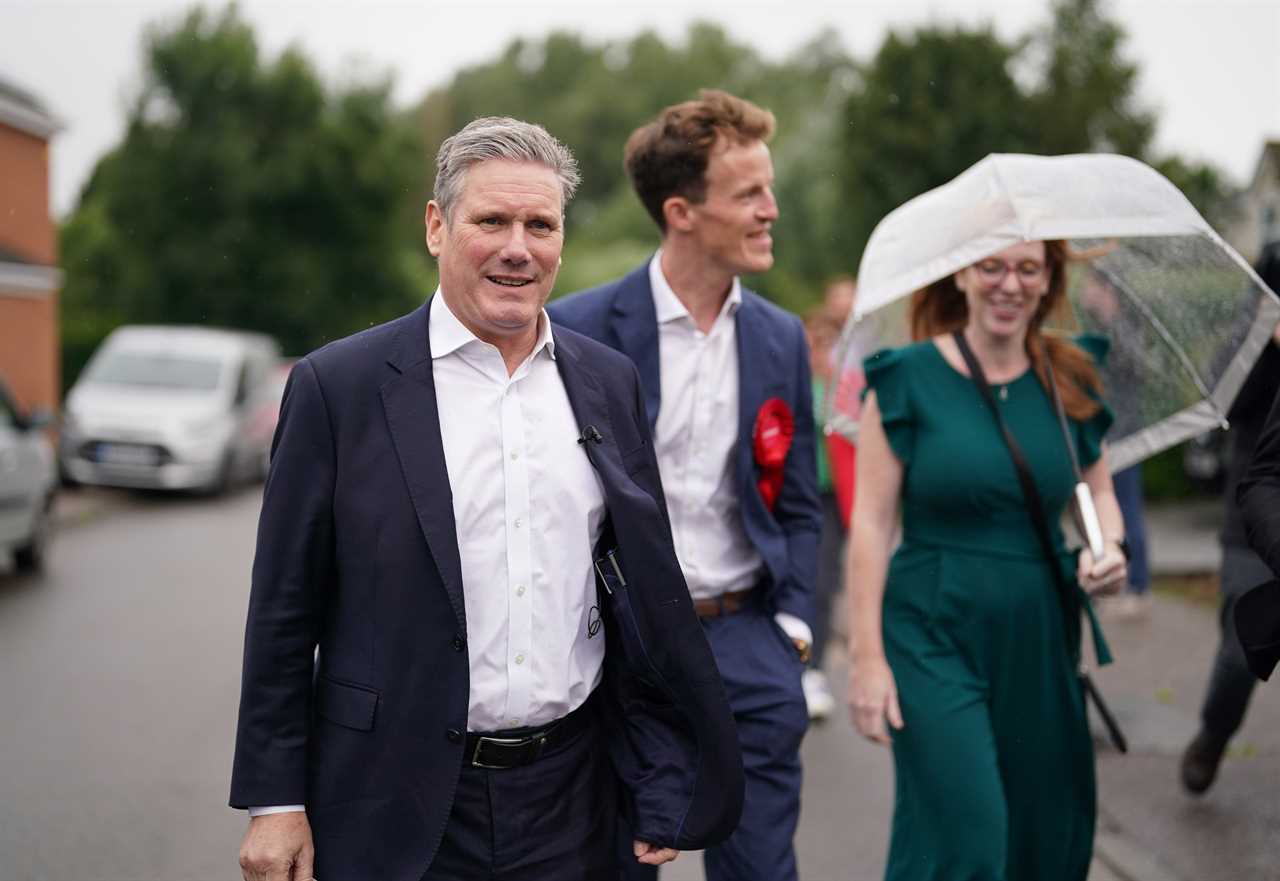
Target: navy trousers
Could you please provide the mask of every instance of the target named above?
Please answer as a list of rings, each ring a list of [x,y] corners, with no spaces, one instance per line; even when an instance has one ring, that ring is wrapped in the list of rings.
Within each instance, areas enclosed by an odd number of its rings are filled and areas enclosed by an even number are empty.
[[[598,722],[577,737],[525,767],[495,770],[463,766],[443,840],[423,881],[617,881],[615,838],[617,810],[617,784],[601,740]]]
[[[802,775],[799,750],[809,722],[801,684],[804,668],[792,643],[766,610],[752,606],[733,615],[701,619],[736,720],[746,779],[744,808],[739,827],[727,841],[704,852],[706,881],[796,881],[798,876],[793,841],[799,818]],[[629,881],[655,881],[658,869],[635,863],[632,858],[622,876]]]
[[[1150,587],[1150,572],[1145,520],[1145,510],[1140,465],[1136,465],[1113,474],[1113,487],[1122,514],[1126,539],[1130,550],[1128,565],[1129,577],[1128,592],[1136,594],[1146,594]]]

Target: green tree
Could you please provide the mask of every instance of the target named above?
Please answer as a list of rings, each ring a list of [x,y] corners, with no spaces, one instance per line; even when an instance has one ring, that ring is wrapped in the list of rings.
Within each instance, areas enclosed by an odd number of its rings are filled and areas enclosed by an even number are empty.
[[[1114,152],[1145,159],[1155,128],[1155,115],[1137,102],[1138,66],[1122,54],[1126,37],[1119,24],[1105,17],[1102,0],[1057,0],[1052,7],[1050,22],[1033,36],[1029,48],[1038,56],[1037,87],[1029,94],[1030,114],[1036,135],[1036,146],[1039,152],[1058,154],[1097,151]]]
[[[872,229],[884,215],[908,199],[951,179],[990,152],[1057,154],[1098,151],[1123,153],[1155,165],[1172,179],[1211,220],[1223,218],[1230,195],[1220,173],[1210,166],[1185,163],[1176,157],[1152,157],[1150,147],[1157,119],[1137,98],[1138,67],[1124,53],[1125,34],[1119,24],[1107,17],[1102,0],[1054,0],[1047,23],[1022,39],[1006,43],[989,29],[926,27],[904,36],[890,35],[863,71],[861,86],[850,94],[844,112],[842,191],[849,219],[845,250],[859,256]]]
[[[430,278],[415,225],[421,191],[420,145],[414,125],[391,110],[388,82],[361,83],[336,92],[326,89],[307,60],[293,49],[269,63],[261,58],[252,32],[232,5],[216,15],[198,8],[173,27],[152,29],[146,37],[144,85],[129,110],[124,140],[98,163],[63,231],[65,374],[69,383],[101,336],[119,323],[196,323],[253,329],[275,334],[288,352],[302,353],[330,339],[393,316],[418,303]]]
[[[843,249],[850,254],[859,256],[874,226],[893,208],[929,189],[940,185],[991,152],[1024,152],[1035,148],[1027,101],[1012,72],[1021,47],[1004,43],[988,28],[969,30],[930,26],[906,36],[891,33],[862,74],[862,86],[851,95],[845,107],[843,141],[844,165],[842,179],[847,225]]]

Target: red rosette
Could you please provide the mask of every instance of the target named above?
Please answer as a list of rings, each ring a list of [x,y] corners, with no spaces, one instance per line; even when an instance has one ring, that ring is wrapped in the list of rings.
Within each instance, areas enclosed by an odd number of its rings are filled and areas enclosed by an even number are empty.
[[[783,399],[775,397],[765,401],[758,411],[753,430],[753,448],[755,460],[760,470],[760,474],[757,485],[766,507],[771,511],[782,488],[785,461],[793,440],[795,428],[793,412]]]

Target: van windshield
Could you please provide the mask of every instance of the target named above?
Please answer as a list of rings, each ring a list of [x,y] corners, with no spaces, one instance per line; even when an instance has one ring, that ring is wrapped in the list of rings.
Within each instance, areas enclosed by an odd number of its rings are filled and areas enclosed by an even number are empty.
[[[163,352],[144,352],[108,351],[94,361],[86,377],[89,382],[163,389],[172,389],[198,391],[213,391],[219,386],[222,362],[212,358],[202,358]]]

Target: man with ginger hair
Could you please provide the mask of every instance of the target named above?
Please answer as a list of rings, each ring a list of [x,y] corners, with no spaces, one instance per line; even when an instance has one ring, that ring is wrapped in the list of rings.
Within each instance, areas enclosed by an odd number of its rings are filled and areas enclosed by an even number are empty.
[[[801,681],[812,640],[814,578],[821,521],[816,485],[813,411],[807,348],[801,321],[743,287],[738,277],[766,271],[773,265],[771,228],[778,215],[769,142],[775,125],[772,113],[722,91],[705,90],[694,100],[670,107],[633,133],[625,148],[625,167],[639,197],[661,232],[661,247],[651,259],[625,277],[552,304],[551,319],[628,354],[639,368],[678,557],[734,712],[747,780],[743,817],[737,830],[725,843],[706,849],[705,864],[708,881],[786,881],[797,878],[793,839],[799,816],[801,774],[799,747],[808,723]],[[628,877],[652,878],[657,869],[632,864]]]

